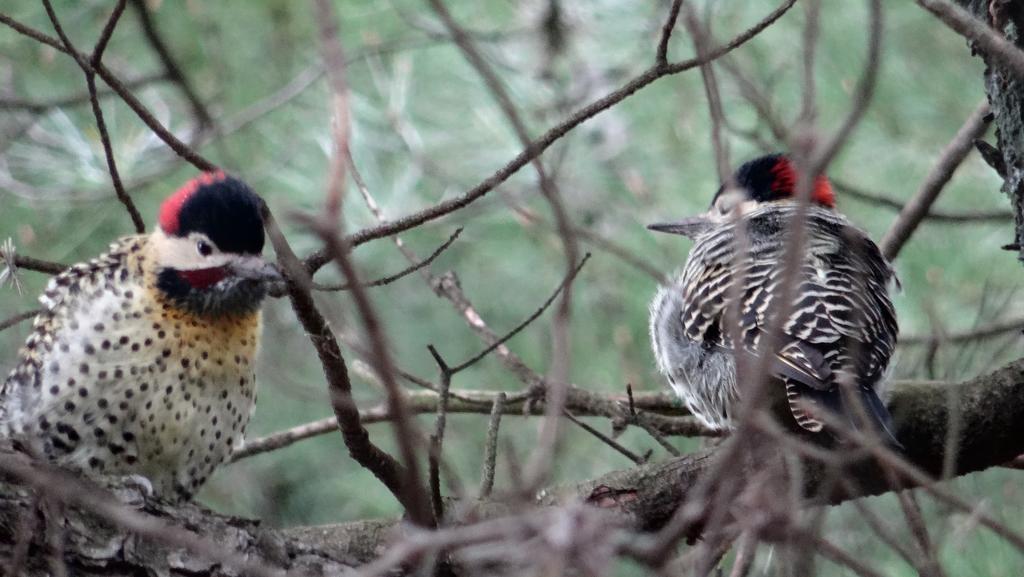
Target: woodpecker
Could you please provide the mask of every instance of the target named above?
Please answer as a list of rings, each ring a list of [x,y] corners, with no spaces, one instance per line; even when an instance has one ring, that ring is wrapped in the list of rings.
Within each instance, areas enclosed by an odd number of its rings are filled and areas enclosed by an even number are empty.
[[[151,234],[125,237],[110,245],[109,251],[92,260],[71,266],[51,280],[40,299],[43,306],[14,368],[0,389],[0,433],[52,462],[95,477],[143,476],[158,495],[173,501],[188,500],[241,440],[255,403],[254,363],[261,333],[261,304],[269,284],[281,278],[275,267],[260,257],[265,242],[259,199],[245,183],[222,172],[208,172],[190,181],[162,202],[158,226]]]
[[[856,429],[872,430],[892,447],[901,447],[893,434],[889,413],[879,397],[899,330],[888,290],[896,281],[892,267],[868,235],[835,210],[835,196],[826,176],[815,178],[806,212],[806,233],[791,304],[784,323],[775,319],[777,293],[786,265],[788,235],[800,206],[796,198],[797,169],[789,157],[775,153],[745,163],[717,192],[707,213],[676,222],[650,225],[648,229],[687,236],[695,241],[682,272],[658,291],[650,307],[650,337],[659,370],[695,416],[710,429],[731,430],[742,388],[736,377],[736,346],[755,357],[770,353],[769,370],[773,386],[783,386],[793,420],[804,430],[817,433],[826,428],[823,410],[828,410]],[[782,330],[774,352],[762,351],[770,330]]]

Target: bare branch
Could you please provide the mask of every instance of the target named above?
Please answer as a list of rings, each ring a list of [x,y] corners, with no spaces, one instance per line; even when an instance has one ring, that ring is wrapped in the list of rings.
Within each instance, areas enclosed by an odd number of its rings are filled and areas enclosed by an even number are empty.
[[[927,221],[946,224],[958,224],[975,222],[984,223],[1001,223],[1013,221],[1013,213],[1007,210],[1002,210],[967,212],[956,212],[940,211],[929,208],[923,219]],[[843,196],[874,205],[899,212],[903,210],[906,205],[898,200],[858,188],[843,181],[830,177],[832,185],[842,192]]]
[[[382,324],[364,289],[349,255],[350,248],[340,236],[340,214],[344,191],[345,167],[349,157],[349,113],[343,54],[338,36],[337,17],[328,0],[315,0],[325,67],[332,87],[333,128],[332,133],[335,147],[325,204],[324,218],[307,218],[308,223],[319,233],[330,255],[351,287],[351,295],[370,343],[372,364],[387,393],[389,408],[393,419],[395,438],[401,454],[403,467],[398,470],[403,504],[413,522],[426,527],[435,527],[437,521],[430,511],[430,499],[420,480],[416,449],[420,436],[407,410],[404,395],[395,377],[396,372]],[[345,398],[351,402],[350,389]]]
[[[199,170],[210,171],[217,169],[217,166],[203,157],[175,136],[160,123],[123,82],[99,61],[92,67],[95,72],[136,114],[148,127],[178,155],[192,164]],[[0,22],[25,35],[73,57],[80,65],[87,62],[82,54],[70,50],[59,40],[16,21],[4,14],[0,13]]]
[[[576,266],[578,249],[573,232],[573,226],[556,183],[547,174],[538,154],[529,161],[538,175],[541,191],[551,209],[565,252],[567,281],[552,323],[552,357],[550,373],[545,394],[548,401],[548,414],[539,433],[538,450],[533,453],[528,468],[529,483],[539,486],[546,478],[549,472],[551,456],[557,453],[560,435],[560,419],[571,362],[568,327],[570,320],[573,271]],[[513,129],[521,144],[526,148],[532,144],[525,124],[502,82],[477,49],[468,35],[458,24],[447,9],[442,0],[429,0],[431,5],[446,27],[465,57],[483,80],[486,86]]]
[[[81,93],[39,101],[20,98],[0,98],[0,110],[22,110],[36,114],[40,114],[52,109],[75,106],[91,102],[91,95],[87,90]],[[144,75],[124,82],[125,86],[130,89],[137,89],[168,80],[164,73]],[[108,86],[97,90],[97,98],[103,99],[115,94]]]
[[[377,477],[403,505],[409,507],[411,503],[405,497],[403,486],[404,471],[401,464],[388,454],[373,444],[362,422],[360,413],[352,397],[352,388],[346,363],[337,340],[327,321],[316,307],[308,287],[309,281],[305,268],[295,255],[281,232],[268,208],[264,204],[263,215],[268,237],[274,247],[280,265],[288,277],[287,288],[293,309],[316,351],[326,378],[336,422],[350,456]]]
[[[721,102],[720,93],[713,67],[713,61],[709,60],[700,65],[700,70],[708,106],[711,123],[711,139],[717,172],[721,183],[728,183],[732,172],[730,166],[728,144],[723,140],[722,129],[725,117]],[[684,19],[698,58],[705,59],[712,38],[710,27],[705,28],[700,21],[693,5],[688,3],[685,10]]]
[[[995,322],[977,327],[970,330],[942,335],[914,335],[900,336],[899,345],[926,345],[949,344],[958,344],[980,339],[997,338],[1011,333],[1024,331],[1024,320],[1019,318]]]
[[[433,345],[429,345],[428,350],[438,365],[440,374],[440,385],[438,393],[437,408],[435,422],[435,429],[430,438],[429,471],[428,471],[431,501],[435,519],[439,520],[444,518],[444,505],[440,485],[440,461],[447,420],[449,393],[453,371],[444,360]]]
[[[964,9],[946,0],[917,0],[918,4],[933,14],[953,30],[972,41],[977,49],[988,55],[996,62],[1007,69],[1019,78],[1024,78],[1024,53],[998,32],[994,30],[985,23],[975,18]]]
[[[983,135],[989,124],[987,117],[989,113],[989,104],[985,101],[978,105],[958,131],[952,140],[943,149],[915,195],[903,208],[880,242],[880,247],[884,256],[889,260],[893,260],[920,224],[956,170],[973,149],[975,140]]]
[[[0,322],[0,331],[2,331],[12,327],[22,322],[33,318],[42,311],[39,309],[35,309],[16,314]]]
[[[533,313],[522,322],[482,351],[462,363],[451,369],[452,373],[457,373],[468,368],[511,339],[528,326],[541,315],[554,301],[557,297],[572,281],[589,259],[591,255],[587,253],[577,266],[570,272],[570,276],[564,279],[548,299]]]
[[[492,407],[488,424],[479,493],[479,498],[486,498],[492,493],[496,464],[498,437],[499,428],[507,396],[503,393],[498,393],[495,398]]]
[[[718,437],[722,433],[707,429],[693,420],[675,398],[665,393],[636,394],[636,405],[643,408],[634,425],[649,428],[662,435]],[[537,415],[543,413],[543,403],[527,405],[528,396],[477,390],[455,389],[450,391],[446,413],[487,415],[500,395],[509,400],[502,402],[503,410],[514,415]],[[339,428],[337,419],[329,417],[303,424],[259,438],[246,440],[243,446],[232,454],[232,462],[255,455],[284,448],[303,440],[334,432]],[[574,389],[566,406],[576,415],[582,417],[604,417],[612,419],[621,418],[626,399],[621,394],[602,394]],[[439,393],[435,391],[405,391],[406,407],[410,413],[429,414],[438,412]],[[391,421],[392,417],[385,404],[358,411],[360,422],[364,425]]]
[[[454,243],[464,229],[460,226],[451,234],[447,240],[436,249],[426,258],[412,264],[400,271],[396,273],[370,281],[364,281],[362,286],[366,288],[382,286],[389,284],[410,274],[418,271],[429,265]],[[323,285],[314,283],[313,289],[319,291],[343,291],[350,290],[350,284],[346,283],[331,285]]]
[[[110,138],[99,101],[97,88],[95,82],[96,68],[101,65],[102,55],[126,6],[126,0],[119,0],[105,26],[91,56],[87,58],[76,49],[63,29],[49,0],[43,0],[43,4],[50,19],[68,54],[72,55],[85,75],[91,105],[104,151],[109,173],[118,199],[128,212],[137,233],[145,232],[145,225],[140,213],[125,190],[117,168]]]
[[[882,30],[882,13],[880,0],[869,0],[869,19],[868,50],[865,68],[855,90],[851,108],[840,127],[834,135],[815,150],[806,172],[811,179],[824,172],[831,161],[845,143],[862,118],[872,98],[877,81],[881,50]]]
[[[14,255],[14,263],[17,268],[35,271],[55,275],[64,271],[69,266],[64,264],[34,258],[21,255]]]
[[[207,126],[212,124],[213,118],[194,89],[191,83],[171,53],[167,45],[160,34],[144,0],[132,0],[133,7],[137,13],[144,36],[161,62],[166,72],[166,78],[177,85],[189,103],[200,126]]]
[[[721,57],[744,44],[780,18],[792,7],[796,0],[785,0],[781,5],[760,21],[727,43],[711,49],[704,59],[696,58],[670,64],[665,67],[652,67],[635,77],[620,88],[600,98],[576,112],[563,122],[553,127],[536,139],[512,160],[492,175],[462,195],[414,213],[377,226],[358,231],[348,236],[346,240],[350,246],[355,247],[372,240],[393,235],[421,225],[461,209],[490,192],[572,130],[587,120],[607,110],[660,78],[689,70]],[[323,251],[319,251],[306,259],[307,269],[318,270],[329,260]]]
[[[579,419],[568,410],[564,410],[565,417],[578,426],[583,429],[602,442],[638,465],[643,464],[647,459],[634,453],[607,435]]]
[[[668,47],[671,36],[677,21],[681,6],[683,0],[673,0],[669,13],[664,23],[656,54],[656,65],[663,67],[668,66]]]

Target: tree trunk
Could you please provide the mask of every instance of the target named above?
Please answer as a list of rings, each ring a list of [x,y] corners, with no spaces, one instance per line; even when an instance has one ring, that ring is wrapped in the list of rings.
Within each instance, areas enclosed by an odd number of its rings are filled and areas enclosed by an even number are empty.
[[[1024,79],[1017,76],[1010,70],[997,64],[986,54],[978,50],[972,41],[971,50],[985,61],[984,83],[996,129],[998,156],[996,164],[1004,179],[1003,191],[1009,196],[1015,216],[1015,234],[1011,248],[1016,251],[1020,260],[1024,263]],[[1024,48],[1024,4],[1018,1],[994,0],[959,0],[959,4],[980,20],[987,23],[1018,48]]]

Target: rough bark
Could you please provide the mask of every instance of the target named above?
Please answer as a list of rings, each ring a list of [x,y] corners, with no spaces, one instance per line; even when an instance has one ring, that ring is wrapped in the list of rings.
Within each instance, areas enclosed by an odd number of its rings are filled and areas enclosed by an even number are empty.
[[[936,477],[942,472],[951,422],[954,422],[956,457],[949,462],[956,477],[1003,463],[1024,452],[1024,359],[989,374],[958,384],[928,383],[904,383],[894,392],[891,402],[899,437],[905,445],[907,460]],[[195,505],[175,507],[147,499],[140,510],[222,544],[228,549],[275,568],[307,570],[311,574],[339,574],[380,554],[398,525],[393,519],[281,530],[263,527],[256,521],[221,516]],[[661,527],[712,463],[716,455],[713,450],[610,473],[589,481],[544,492],[537,500],[538,506],[551,506],[573,500],[583,500],[620,514],[629,525],[639,530]],[[114,575],[165,574],[184,571],[196,576],[237,574],[224,566],[114,527],[72,506],[66,510],[66,561],[76,575]],[[7,483],[0,486],[0,559],[10,560],[18,532],[32,503],[32,492]],[[861,464],[848,471],[858,486],[854,493],[833,493],[822,498],[832,503],[891,490],[887,478],[873,467]],[[43,521],[39,522],[30,553],[34,575],[45,572]],[[483,503],[472,513],[475,519],[497,516],[508,512],[499,501]],[[805,477],[807,494],[815,494],[824,473],[810,466]],[[951,407],[956,407],[959,419],[949,419]],[[903,479],[903,487],[915,484]]]
[[[56,575],[48,543],[56,535],[63,537],[63,562],[69,575],[106,577],[152,575],[182,575],[204,576],[239,575],[243,572],[178,547],[171,547],[115,525],[77,507],[40,507],[33,490],[6,481],[0,483],[0,573],[8,576],[18,539],[27,523],[34,525],[33,537],[24,557],[23,575]],[[261,526],[260,521],[219,515],[194,504],[174,505],[152,499],[143,499],[140,493],[122,487],[117,494],[141,503],[137,510],[198,535],[226,551],[237,553],[251,562],[273,568],[294,569],[309,575],[342,575],[367,559],[321,549],[310,543],[281,531]]]
[[[999,169],[1004,171],[1004,184],[1002,190],[1009,196],[1015,217],[1015,249],[1020,260],[1024,263],[1024,78],[1017,76],[1011,71],[994,63],[990,57],[971,43],[972,51],[985,61],[984,85],[996,127],[997,148],[1002,160]],[[1024,50],[1024,4],[1017,1],[983,0],[958,0],[959,4],[975,17],[991,26],[1017,47]]]

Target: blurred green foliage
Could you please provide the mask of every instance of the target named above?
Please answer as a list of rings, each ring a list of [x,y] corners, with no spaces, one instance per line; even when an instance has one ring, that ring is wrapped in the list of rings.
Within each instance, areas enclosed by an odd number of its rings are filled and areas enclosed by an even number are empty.
[[[521,148],[493,100],[424,4],[407,0],[380,2],[336,1],[348,58],[354,158],[388,217],[398,217],[461,193],[510,160]],[[642,225],[704,209],[717,185],[704,89],[696,71],[661,80],[570,133],[544,155],[577,225],[626,247],[666,271],[681,265],[689,247],[682,239],[652,236]],[[544,24],[548,2],[452,1],[451,6],[501,76],[535,135],[650,65],[667,3],[595,1],[563,4],[557,42]],[[911,197],[940,150],[982,98],[982,66],[961,39],[911,3],[885,2],[885,35],[878,89],[862,124],[829,171],[836,179],[899,200]],[[48,109],[40,114],[0,106],[0,240],[12,237],[20,253],[66,263],[89,258],[132,228],[113,194],[96,128],[87,104]],[[159,30],[222,129],[320,63],[315,24],[308,2],[150,1]],[[509,329],[539,306],[564,275],[563,253],[529,167],[468,208],[402,236],[423,257],[461,225],[463,236],[432,266],[435,271],[455,270],[482,317],[499,333]],[[921,227],[896,262],[905,289],[896,302],[904,334],[928,334],[936,322],[951,332],[1012,316],[1019,308],[1019,264],[997,248],[1012,238],[1009,223],[930,224]],[[398,506],[378,482],[348,458],[339,435],[329,435],[223,468],[201,495],[216,510],[255,516],[277,525],[326,523],[399,513]],[[202,143],[201,153],[248,180],[281,215],[317,210],[323,198],[331,149],[327,85],[321,78],[242,128]],[[663,386],[648,349],[646,308],[656,281],[609,253],[584,244],[596,254],[576,281],[572,326],[573,382],[595,391],[656,390]],[[323,378],[310,345],[283,300],[270,303],[259,375],[261,393],[250,435],[258,436],[330,414]],[[414,275],[371,292],[401,368],[426,378],[436,378],[426,346],[432,343],[453,364],[483,347],[451,308]],[[816,72],[820,127],[833,131],[844,117],[865,58],[865,7],[859,2],[824,3]],[[149,224],[160,201],[196,170],[175,158],[117,97],[103,100],[119,168]],[[803,11],[799,5],[774,26],[732,55],[731,61],[768,93],[780,118],[793,120],[800,103]],[[0,97],[43,101],[84,91],[83,76],[71,59],[0,27]],[[951,575],[1021,575],[1020,553],[961,516],[928,503],[929,525]],[[939,352],[928,370],[923,350],[901,349],[897,377],[961,378],[1020,355],[1020,339],[1015,336]],[[974,154],[944,191],[939,207],[950,212],[1007,208],[998,177]],[[1009,525],[1024,529],[1019,473],[994,470],[952,484]],[[867,530],[852,506],[829,511],[829,537],[894,576],[914,572]],[[625,459],[573,427],[558,462],[557,482],[569,482],[630,465]],[[105,63],[127,80],[159,72],[160,66],[129,8],[106,53]],[[486,417],[452,416],[444,455],[469,490],[478,482]],[[192,131],[191,109],[175,85],[162,81],[136,91],[159,120],[187,141]],[[54,3],[70,35],[83,49],[91,45],[108,15],[111,2],[63,0]],[[769,1],[727,0],[704,4],[718,40],[730,38],[775,7]],[[732,127],[772,139],[729,74],[718,66],[726,115]],[[390,241],[381,239],[358,248],[354,259],[367,279],[407,266]],[[534,368],[544,373],[550,360],[549,320],[545,316],[509,344]],[[491,357],[458,377],[454,387],[514,391],[522,386]],[[21,294],[6,286],[0,293],[0,319],[31,308],[47,277],[26,270]],[[501,429],[502,446],[522,460],[535,444],[537,423],[510,415]],[[842,196],[839,207],[879,239],[895,213]],[[360,338],[350,302],[345,293],[318,297],[338,331]],[[26,24],[52,31],[39,2],[9,0],[1,10]],[[0,334],[0,367],[8,368],[31,325],[24,323]],[[375,223],[354,191],[345,204],[345,229],[352,231]],[[753,140],[731,132],[727,138],[734,165],[761,152]],[[287,235],[301,255],[318,247],[315,237],[286,216]],[[909,539],[892,496],[866,502]],[[355,375],[359,403],[369,406],[383,400],[382,390]],[[689,38],[681,29],[670,46],[673,60],[693,55]],[[629,431],[620,441],[638,452],[657,447],[651,439]],[[394,438],[388,425],[372,425],[374,440],[391,450]],[[508,461],[499,461],[498,487],[507,486]],[[771,551],[762,551],[757,570],[772,564]],[[328,266],[317,278],[327,281],[338,275]],[[677,439],[681,449],[697,447],[697,441]],[[821,574],[843,573],[826,564]]]

